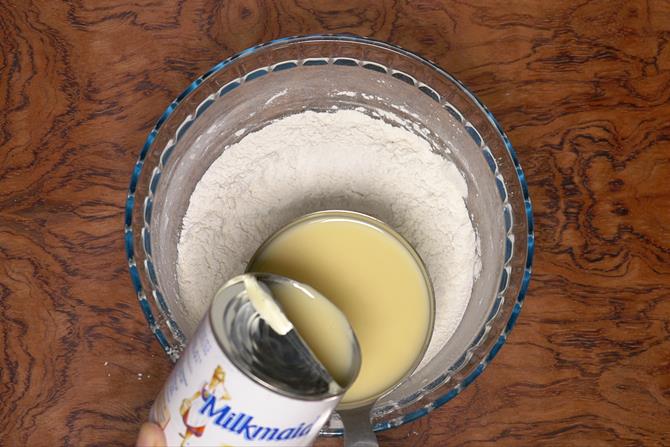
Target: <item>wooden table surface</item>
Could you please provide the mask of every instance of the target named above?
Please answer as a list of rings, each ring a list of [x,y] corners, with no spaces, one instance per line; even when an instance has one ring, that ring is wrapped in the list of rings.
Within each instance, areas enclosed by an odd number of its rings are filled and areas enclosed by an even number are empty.
[[[249,46],[281,36],[322,32],[351,32],[392,42],[432,59],[464,81],[491,109],[508,133],[527,174],[534,207],[537,243],[533,279],[521,317],[506,346],[483,375],[453,401],[417,422],[380,435],[381,446],[670,445],[670,9],[669,1],[584,0],[576,1],[314,1],[217,1],[85,0],[65,2],[0,1],[0,408],[0,446],[131,445],[171,365],[148,329],[131,287],[122,240],[124,203],[130,173],[144,139],[163,109],[187,84],[218,61]],[[338,446],[340,440],[325,440],[317,446]]]

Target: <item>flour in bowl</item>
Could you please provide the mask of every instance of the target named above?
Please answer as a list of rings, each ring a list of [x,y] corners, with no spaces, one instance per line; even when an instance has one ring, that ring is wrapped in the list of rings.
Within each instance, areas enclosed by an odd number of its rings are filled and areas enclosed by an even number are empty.
[[[196,186],[184,218],[178,248],[179,311],[183,314],[177,320],[186,335],[192,334],[218,288],[230,278],[244,271],[250,258],[263,241],[284,225],[307,213],[328,209],[343,209],[361,212],[381,219],[399,232],[411,243],[422,258],[432,279],[436,299],[435,328],[424,362],[433,357],[454,333],[466,309],[474,281],[480,267],[477,238],[465,202],[468,192],[466,182],[454,163],[434,151],[428,141],[411,131],[355,110],[336,110],[331,112],[306,111],[277,120],[226,148],[208,169]]]

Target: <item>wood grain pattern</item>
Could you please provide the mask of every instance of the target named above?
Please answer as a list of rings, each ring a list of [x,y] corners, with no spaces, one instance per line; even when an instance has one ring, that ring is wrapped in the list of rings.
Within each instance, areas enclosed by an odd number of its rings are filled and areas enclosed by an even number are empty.
[[[248,46],[280,36],[320,32],[350,32],[387,40],[423,54],[454,73],[478,94],[506,128],[526,171],[535,208],[537,247],[533,280],[519,324],[490,368],[459,397],[426,418],[380,436],[382,446],[539,446],[670,445],[670,88],[670,2],[626,0],[532,1],[361,1],[241,1],[72,0],[67,2],[6,0],[0,3],[0,419],[0,445],[130,445],[169,369],[169,363],[148,331],[130,286],[122,240],[122,211],[130,172],[146,134],[166,106],[190,81],[221,59]],[[323,440],[318,446],[340,446],[340,440]]]

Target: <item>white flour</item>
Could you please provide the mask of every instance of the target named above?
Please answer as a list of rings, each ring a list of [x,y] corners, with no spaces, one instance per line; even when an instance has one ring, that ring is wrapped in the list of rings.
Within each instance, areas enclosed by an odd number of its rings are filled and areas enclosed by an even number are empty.
[[[435,330],[424,361],[429,360],[447,342],[460,322],[469,300],[474,280],[480,269],[477,240],[464,200],[467,195],[467,184],[452,162],[433,152],[429,143],[414,133],[354,110],[340,110],[332,113],[305,112],[278,120],[227,148],[205,173],[193,192],[184,221],[178,248],[178,279],[183,317],[177,320],[187,335],[191,335],[217,289],[229,278],[244,271],[248,261],[260,244],[276,230],[303,214],[324,209],[347,209],[373,215],[388,223],[412,244],[424,261],[432,278],[436,300]]]

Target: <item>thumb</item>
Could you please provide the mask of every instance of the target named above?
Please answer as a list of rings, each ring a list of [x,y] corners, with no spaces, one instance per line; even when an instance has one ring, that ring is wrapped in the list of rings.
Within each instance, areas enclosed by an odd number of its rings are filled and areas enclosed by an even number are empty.
[[[136,447],[166,447],[166,442],[165,435],[161,427],[153,423],[147,422],[141,426],[136,444]]]

